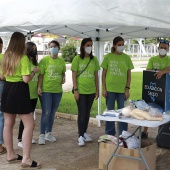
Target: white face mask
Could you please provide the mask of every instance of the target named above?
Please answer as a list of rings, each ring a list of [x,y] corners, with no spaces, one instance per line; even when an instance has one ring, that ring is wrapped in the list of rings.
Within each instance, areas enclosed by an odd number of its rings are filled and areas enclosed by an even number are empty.
[[[89,54],[91,53],[92,49],[92,47],[86,47],[85,50],[86,53]]]
[[[124,51],[125,47],[126,46],[117,46],[117,47],[116,51],[120,53],[122,53]]]
[[[167,51],[164,49],[159,49],[159,53],[162,57],[163,56],[167,54]]]

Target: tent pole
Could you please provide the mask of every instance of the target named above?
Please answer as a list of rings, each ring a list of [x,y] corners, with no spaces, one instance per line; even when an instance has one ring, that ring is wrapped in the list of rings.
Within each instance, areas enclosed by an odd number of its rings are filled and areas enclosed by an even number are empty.
[[[95,55],[97,56],[99,63],[100,66],[103,58],[104,50],[104,42],[101,42],[100,39],[100,31],[98,28],[97,31],[96,29],[97,35],[95,43]],[[98,73],[99,79],[99,91],[98,106],[98,114],[101,114],[101,105],[102,89],[102,83],[101,78],[102,72],[100,69]],[[98,127],[102,126],[101,125],[101,123],[99,119],[98,121]]]

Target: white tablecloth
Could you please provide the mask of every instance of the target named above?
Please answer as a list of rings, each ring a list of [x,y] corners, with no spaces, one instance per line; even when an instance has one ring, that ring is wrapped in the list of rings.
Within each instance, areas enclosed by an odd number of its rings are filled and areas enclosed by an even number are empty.
[[[142,120],[138,120],[133,118],[121,117],[121,119],[117,118],[119,117],[104,116],[98,115],[97,114],[96,119],[100,120],[109,121],[124,122],[139,126],[150,127],[157,127],[170,121],[170,118],[164,118],[163,121],[154,121]]]

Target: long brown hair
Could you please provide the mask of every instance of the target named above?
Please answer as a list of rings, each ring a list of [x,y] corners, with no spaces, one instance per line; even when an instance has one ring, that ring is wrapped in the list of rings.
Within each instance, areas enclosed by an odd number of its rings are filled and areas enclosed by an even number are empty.
[[[8,47],[5,53],[4,54],[2,61],[2,73],[3,75],[12,76],[15,72],[17,67],[19,66],[21,58],[22,58],[25,53],[25,38],[24,34],[23,34],[19,32],[14,32],[11,37]]]
[[[114,45],[118,45],[116,44],[120,41],[124,41],[124,39],[122,37],[118,36],[114,38],[113,41],[113,47],[111,48],[111,52],[114,53],[116,49],[115,49]]]
[[[27,42],[26,45],[26,54],[29,59],[32,63],[33,65],[37,66],[38,65],[37,58],[37,46],[35,50],[34,51],[33,46],[36,46],[36,44],[32,42]]]
[[[80,56],[83,60],[85,56],[85,52],[84,47],[86,43],[90,41],[91,43],[92,41],[92,39],[90,38],[84,38],[81,43],[80,50]],[[89,53],[90,59],[94,59],[93,58],[92,50],[90,54]]]

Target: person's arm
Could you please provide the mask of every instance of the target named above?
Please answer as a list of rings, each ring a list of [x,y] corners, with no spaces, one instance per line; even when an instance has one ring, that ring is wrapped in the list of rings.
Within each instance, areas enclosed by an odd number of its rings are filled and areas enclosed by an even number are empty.
[[[74,92],[74,96],[75,100],[78,100],[79,98],[78,88],[77,83],[77,71],[72,71],[72,79],[74,90],[73,88]]]
[[[0,74],[0,78],[1,80],[5,80],[5,79],[4,75]]]
[[[35,74],[39,72],[40,69],[37,67],[36,67],[31,71],[30,75],[23,75],[22,77],[24,82],[26,83],[30,82],[35,75]]]
[[[167,69],[161,70],[159,71],[154,74],[155,77],[156,75],[156,79],[160,79],[161,78],[163,74],[170,73],[170,67],[165,68]]]
[[[38,90],[37,88],[38,92],[38,95],[42,95],[42,90],[41,89],[43,78],[43,74],[39,74],[38,79]]]
[[[65,75],[66,77],[65,73],[66,72],[62,73],[62,83],[63,85],[66,81]]]
[[[106,82],[106,76],[107,70],[103,68],[102,73],[102,95],[105,99],[107,95]]]
[[[130,91],[131,75],[131,70],[128,70],[127,73],[127,81],[125,89],[125,98],[128,99],[130,95],[129,91]]]
[[[95,99],[98,99],[99,95],[99,84],[98,71],[95,71],[95,80],[96,90]]]

